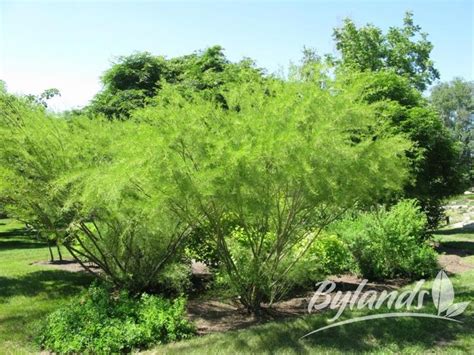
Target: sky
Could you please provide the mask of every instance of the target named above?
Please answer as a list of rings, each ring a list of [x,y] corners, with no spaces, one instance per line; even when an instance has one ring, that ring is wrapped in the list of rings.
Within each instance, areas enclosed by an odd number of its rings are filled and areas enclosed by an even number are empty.
[[[100,76],[118,56],[131,54],[136,51],[145,51],[169,57],[179,56],[217,44],[223,46],[228,59],[235,61],[248,56],[269,72],[281,72],[292,62],[298,62],[304,46],[316,49],[319,54],[336,53],[332,35],[333,28],[341,25],[344,18],[350,17],[359,25],[371,23],[385,30],[391,26],[401,26],[405,11],[413,10],[415,23],[420,25],[434,45],[432,56],[444,82],[458,76],[474,80],[474,27],[473,0],[351,1],[347,0],[325,1],[222,1],[198,0],[192,1],[40,1],[16,1],[0,0],[0,79],[5,81],[9,92],[20,94],[38,94],[45,89],[54,87],[60,90],[61,97],[53,99],[51,107],[57,111],[83,106],[101,89]]]

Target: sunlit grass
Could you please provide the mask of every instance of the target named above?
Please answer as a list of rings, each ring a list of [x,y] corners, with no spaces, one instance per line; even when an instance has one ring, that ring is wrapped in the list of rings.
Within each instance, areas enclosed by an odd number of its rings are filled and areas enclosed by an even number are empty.
[[[30,353],[39,350],[35,344],[34,338],[39,321],[52,311],[60,304],[79,292],[79,290],[90,282],[90,276],[80,273],[74,273],[53,269],[47,266],[31,265],[33,262],[49,260],[49,251],[45,244],[35,240],[33,236],[26,235],[21,224],[11,220],[0,220],[0,354],[19,353]]]

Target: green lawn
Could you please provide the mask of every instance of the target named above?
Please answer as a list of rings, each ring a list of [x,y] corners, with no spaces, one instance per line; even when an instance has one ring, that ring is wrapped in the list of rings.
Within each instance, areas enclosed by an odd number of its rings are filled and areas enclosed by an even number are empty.
[[[405,352],[409,353],[430,352],[443,352],[462,353],[474,349],[474,303],[458,319],[465,323],[460,324],[437,320],[410,318],[375,320],[347,325],[322,332],[300,341],[299,337],[312,330],[328,324],[329,312],[286,321],[268,323],[243,330],[205,336],[173,344],[157,347],[150,353],[194,353],[198,354],[273,353],[360,352]],[[76,294],[92,280],[87,275],[56,270],[47,266],[29,265],[35,261],[46,260],[50,257],[47,247],[24,233],[19,224],[9,220],[0,220],[0,354],[19,353],[28,353],[40,351],[34,343],[34,336],[38,321],[42,319],[59,304]],[[474,270],[452,277],[457,302],[474,300]],[[463,234],[446,231],[438,233],[438,238],[448,246],[460,247],[474,253],[474,234]],[[349,318],[360,313],[346,311],[342,317]],[[474,256],[467,255],[464,260],[474,263]],[[434,308],[428,304],[426,312],[435,313]]]
[[[39,351],[34,341],[35,328],[37,323],[60,304],[79,292],[81,288],[89,284],[91,279],[88,275],[57,270],[47,266],[29,265],[33,262],[49,260],[49,252],[47,247],[30,236],[26,235],[21,225],[11,220],[0,220],[0,354],[8,354],[29,353]]]

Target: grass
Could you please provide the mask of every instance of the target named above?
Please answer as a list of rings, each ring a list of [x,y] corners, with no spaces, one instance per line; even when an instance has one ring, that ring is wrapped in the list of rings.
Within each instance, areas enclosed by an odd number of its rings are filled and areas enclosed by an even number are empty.
[[[188,353],[192,354],[279,353],[293,354],[300,353],[374,352],[383,353],[391,352],[416,353],[424,352],[451,353],[467,353],[474,348],[474,307],[472,303],[462,316],[457,317],[463,324],[437,320],[410,318],[375,320],[347,325],[322,332],[300,341],[299,338],[310,331],[328,324],[331,312],[303,317],[285,321],[272,322],[242,330],[205,336],[157,347],[148,352],[169,354]],[[23,354],[39,352],[39,348],[35,345],[34,338],[39,323],[47,314],[76,294],[91,281],[88,275],[57,270],[46,266],[30,265],[34,262],[48,260],[49,252],[45,244],[38,241],[26,233],[20,224],[11,220],[0,220],[0,354]],[[440,231],[437,236],[442,245],[465,249],[468,253],[463,260],[474,264],[474,234],[457,231]],[[456,297],[455,302],[474,301],[474,270],[451,277],[454,286]],[[367,314],[371,311],[345,311],[340,320]],[[432,304],[427,304],[423,312],[435,314],[435,310]]]
[[[14,221],[5,219],[0,221],[0,354],[26,354],[39,351],[35,343],[34,338],[39,322],[59,305],[78,293],[80,289],[89,284],[91,279],[88,275],[57,270],[47,266],[31,265],[34,261],[44,261],[49,260],[49,252],[47,246],[26,233],[22,225]]]

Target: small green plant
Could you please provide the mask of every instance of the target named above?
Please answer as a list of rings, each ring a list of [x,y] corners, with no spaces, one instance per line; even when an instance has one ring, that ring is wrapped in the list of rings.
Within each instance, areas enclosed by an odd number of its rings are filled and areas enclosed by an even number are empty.
[[[313,285],[329,275],[336,275],[351,271],[355,268],[355,261],[347,244],[339,236],[332,234],[323,234],[316,240],[299,263],[297,263],[288,276],[288,280],[292,282],[296,286],[303,287]]]
[[[372,279],[384,279],[396,277],[405,277],[416,278],[432,275],[437,266],[436,253],[427,241],[427,218],[418,205],[415,200],[403,200],[389,210],[383,209],[372,212],[361,213],[352,218],[348,218],[336,224],[332,229],[347,242],[363,276]]]
[[[39,337],[39,342],[44,349],[60,353],[97,352],[101,353],[124,352],[148,347],[153,344],[161,344],[190,337],[195,331],[193,326],[185,318],[185,301],[182,297],[171,301],[157,296],[145,294],[135,298],[124,291],[113,293],[104,287],[92,285],[88,290],[68,304],[49,315]]]

